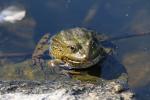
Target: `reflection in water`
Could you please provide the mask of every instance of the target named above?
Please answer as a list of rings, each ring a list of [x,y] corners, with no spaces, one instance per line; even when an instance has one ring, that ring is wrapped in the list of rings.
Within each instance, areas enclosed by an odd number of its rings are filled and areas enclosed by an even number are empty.
[[[84,25],[82,26],[87,26],[85,25],[89,24],[90,21],[95,17],[97,12],[100,5],[99,2],[100,4],[99,0],[96,0],[89,10],[88,10],[87,14],[83,20],[82,24]]]
[[[27,18],[19,22],[15,23],[10,23],[4,24],[1,26],[0,27],[1,34],[0,39],[1,37],[0,44],[0,51],[5,53],[9,52],[9,53],[13,52],[17,53],[18,52],[32,52],[31,50],[33,49],[35,44],[34,45],[33,39],[34,29],[36,25],[35,19],[34,21],[32,18]]]
[[[128,54],[124,56],[123,61],[123,62],[128,68],[128,72],[131,77],[129,78],[130,84],[132,87],[135,87],[147,85],[148,82],[150,82],[150,79],[148,75],[150,72],[150,67],[149,69],[150,62],[147,61],[147,59],[150,59],[149,52],[131,52],[133,53],[128,53]],[[134,77],[135,76],[137,77]]]
[[[0,13],[0,17],[2,18],[0,24],[0,55],[1,57],[6,54],[7,55],[12,54],[10,53],[14,54],[19,52],[23,52],[27,51],[27,52],[31,51],[34,46],[33,39],[34,28],[36,24],[35,25],[35,20],[28,15],[27,17],[26,15],[26,11],[24,5],[19,3],[13,3],[9,5],[8,4],[4,6],[2,2],[1,5],[2,7]]]
[[[15,23],[16,21],[20,21],[25,17],[26,11],[22,9],[15,6],[9,6],[9,7],[5,9],[0,12],[0,23],[10,22],[11,23]]]

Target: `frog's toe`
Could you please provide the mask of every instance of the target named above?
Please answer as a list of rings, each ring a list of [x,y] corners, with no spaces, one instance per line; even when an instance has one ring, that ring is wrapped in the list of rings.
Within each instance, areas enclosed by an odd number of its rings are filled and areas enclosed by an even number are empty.
[[[37,66],[41,68],[41,70],[44,70],[45,63],[43,59],[39,58],[34,59],[33,57],[32,62],[33,66]]]
[[[50,73],[59,74],[61,74],[61,70],[63,70],[58,66],[54,66],[56,67],[49,67],[48,69]]]
[[[53,67],[51,67],[50,69],[49,67],[49,72],[52,73],[58,73],[58,69]]]
[[[63,69],[63,70],[60,71],[60,74],[69,78],[72,78],[72,76],[68,71]]]
[[[58,66],[62,67],[61,68],[65,70],[70,70],[74,68],[67,64],[62,64]]]

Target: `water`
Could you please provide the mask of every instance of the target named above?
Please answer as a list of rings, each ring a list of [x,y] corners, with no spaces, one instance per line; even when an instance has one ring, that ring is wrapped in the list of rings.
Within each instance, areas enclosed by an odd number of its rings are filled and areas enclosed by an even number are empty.
[[[24,19],[15,23],[6,23],[0,24],[0,64],[3,68],[6,63],[11,64],[15,62],[19,63],[28,57],[24,56],[20,57],[13,57],[19,55],[31,54],[35,47],[37,42],[45,33],[49,32],[53,34],[63,29],[75,27],[84,27],[92,29],[97,31],[101,33],[104,33],[109,36],[116,36],[132,34],[141,34],[144,32],[150,32],[150,27],[149,29],[150,21],[150,10],[149,12],[150,6],[150,1],[146,0],[127,0],[123,1],[117,0],[114,1],[110,0],[55,0],[49,0],[45,1],[41,0],[36,1],[34,0],[30,1],[24,0],[7,0],[3,1],[0,1],[0,11],[10,6],[15,6],[26,9],[26,15]],[[150,48],[149,44],[150,40],[150,36],[144,36],[140,37],[129,38],[115,41],[114,42],[117,47],[116,51],[116,59],[125,66],[129,75],[129,84],[133,90],[137,93],[139,100],[148,100],[150,97],[150,80],[149,76],[150,70],[149,56],[150,52]],[[7,73],[8,68],[4,68]]]

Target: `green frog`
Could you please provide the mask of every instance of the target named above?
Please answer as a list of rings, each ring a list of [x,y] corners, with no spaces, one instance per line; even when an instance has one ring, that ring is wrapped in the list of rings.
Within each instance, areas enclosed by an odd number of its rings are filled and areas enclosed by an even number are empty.
[[[57,66],[63,67],[63,68],[71,70],[74,69],[85,69],[93,66],[103,59],[106,55],[107,54],[111,53],[112,49],[110,48],[106,48],[101,45],[100,41],[102,41],[104,37],[102,36],[104,35],[100,35],[96,32],[85,28],[75,27],[77,28],[74,28],[63,30],[57,33],[53,36],[51,36],[48,33],[44,35],[37,45],[37,46],[32,56],[33,64],[43,66],[44,61],[43,56],[46,51],[50,52],[48,54],[51,58],[47,63],[50,68]]]

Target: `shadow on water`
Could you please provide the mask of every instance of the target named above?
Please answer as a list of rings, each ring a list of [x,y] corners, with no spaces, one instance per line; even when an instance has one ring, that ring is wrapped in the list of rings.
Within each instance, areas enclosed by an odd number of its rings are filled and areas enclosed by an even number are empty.
[[[101,76],[102,78],[110,80],[115,79],[119,77],[124,73],[127,73],[125,68],[120,62],[116,60],[113,56],[109,55],[105,60],[103,64],[102,65],[101,72]]]

